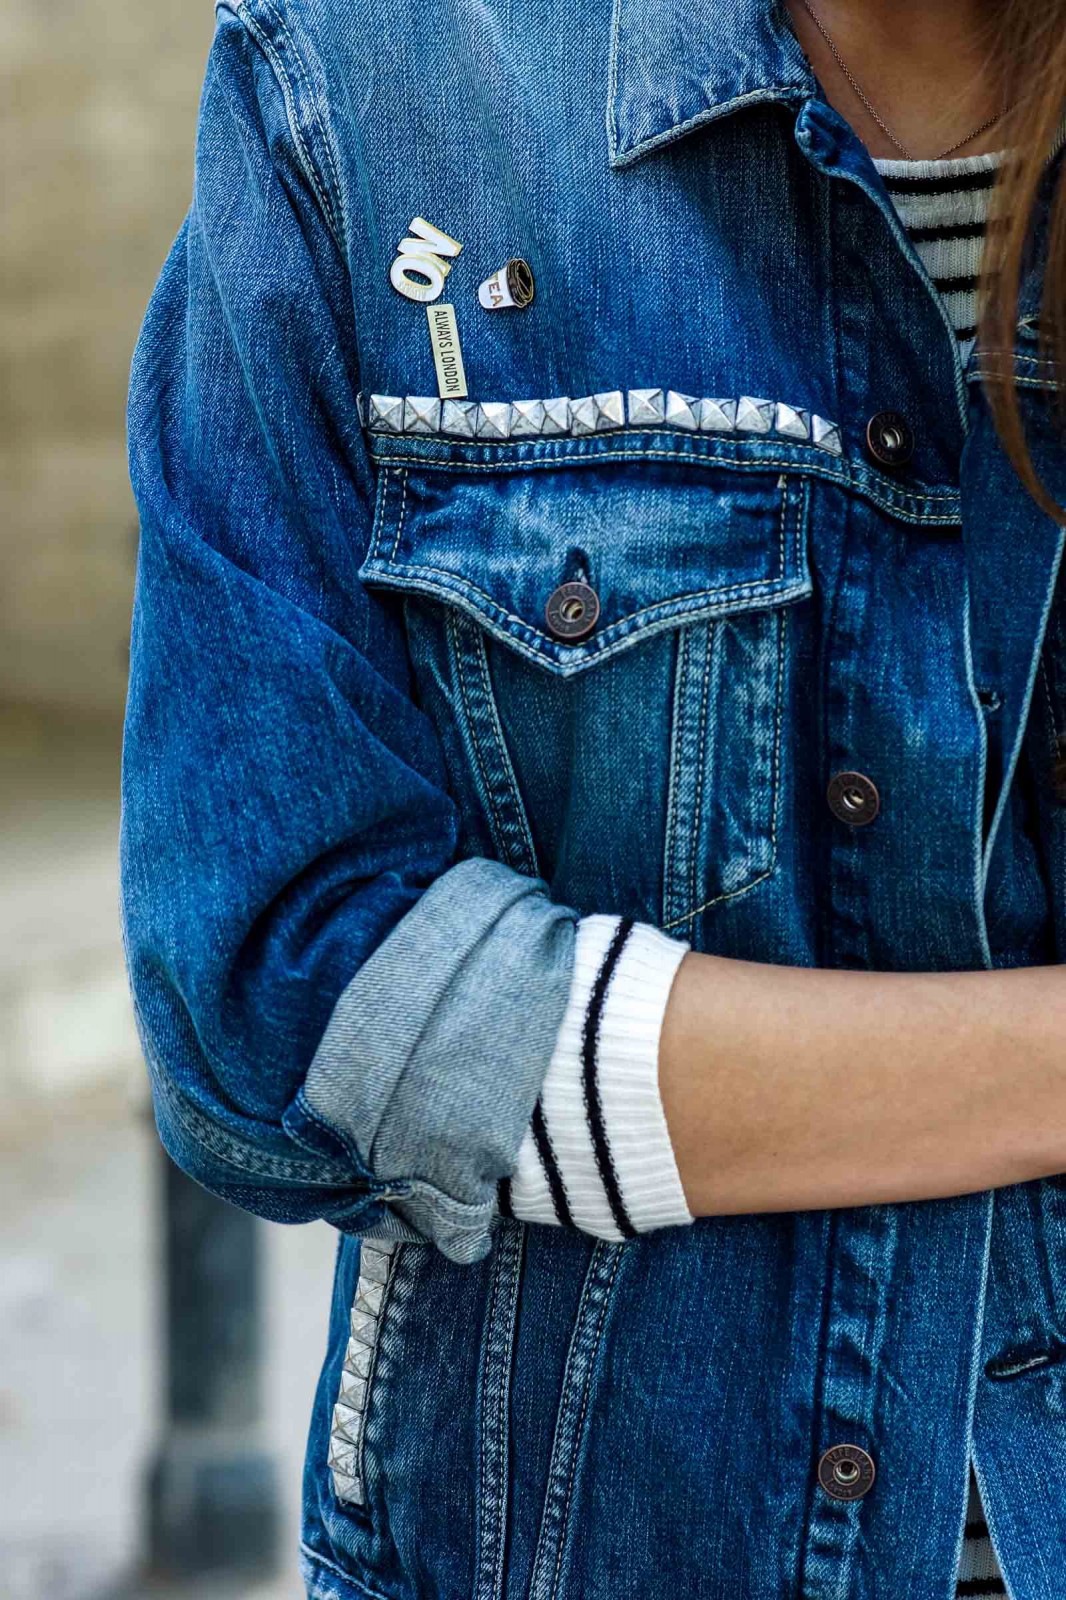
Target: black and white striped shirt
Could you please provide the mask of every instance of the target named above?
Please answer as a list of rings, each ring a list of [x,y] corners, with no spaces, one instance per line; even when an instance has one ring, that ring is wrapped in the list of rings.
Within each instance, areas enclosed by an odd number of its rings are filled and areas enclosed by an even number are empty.
[[[968,346],[976,334],[978,273],[993,190],[1001,160],[999,152],[978,156],[935,161],[890,160],[874,159],[893,204],[941,298],[961,346]]]

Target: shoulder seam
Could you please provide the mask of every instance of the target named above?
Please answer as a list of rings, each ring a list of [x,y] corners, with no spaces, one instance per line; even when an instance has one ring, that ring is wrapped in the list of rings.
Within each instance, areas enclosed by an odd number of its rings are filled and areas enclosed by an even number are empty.
[[[216,0],[216,11],[226,10],[241,23],[268,61],[282,93],[296,157],[323,213],[326,223],[343,258],[344,254],[344,210],[332,147],[319,111],[310,73],[284,19],[270,0],[251,0],[257,10],[264,12],[271,26],[270,32],[253,12],[247,0]],[[312,140],[316,135],[329,175],[328,179],[313,154]],[[279,39],[291,61],[291,71],[278,48]]]

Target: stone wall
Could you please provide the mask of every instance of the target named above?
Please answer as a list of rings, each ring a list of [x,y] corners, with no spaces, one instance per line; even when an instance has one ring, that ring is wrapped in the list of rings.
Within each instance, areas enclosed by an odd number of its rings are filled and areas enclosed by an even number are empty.
[[[0,15],[0,699],[115,716],[121,713],[137,523],[125,465],[124,412],[130,355],[152,285],[189,201],[196,108],[213,24],[212,1],[6,0]]]

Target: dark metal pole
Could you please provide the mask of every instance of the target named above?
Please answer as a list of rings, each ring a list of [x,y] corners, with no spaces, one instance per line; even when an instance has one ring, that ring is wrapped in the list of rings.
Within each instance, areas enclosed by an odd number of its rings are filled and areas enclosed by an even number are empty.
[[[216,1198],[190,1179],[161,1151],[164,1424],[162,1439],[147,1476],[148,1564],[153,1576],[180,1578],[211,1573],[269,1576],[277,1570],[280,1521],[280,1500],[276,1467],[261,1438],[263,1327],[258,1219]]]

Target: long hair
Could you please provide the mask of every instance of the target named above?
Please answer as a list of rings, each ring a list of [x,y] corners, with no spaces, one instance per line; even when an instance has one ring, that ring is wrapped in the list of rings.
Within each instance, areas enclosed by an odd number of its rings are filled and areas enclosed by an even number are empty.
[[[1013,107],[1001,124],[1002,146],[1007,150],[994,191],[979,284],[978,327],[990,409],[1005,450],[1029,493],[1056,521],[1066,522],[1066,511],[1037,475],[1025,435],[1013,365],[1019,307],[1019,293],[1038,207],[1043,203],[1048,159],[1060,137],[1066,110],[1066,0],[1000,0],[993,25],[992,60],[1001,76],[1004,103]],[[1066,448],[1066,161],[1050,195],[1037,349],[1053,379],[1049,397]]]

